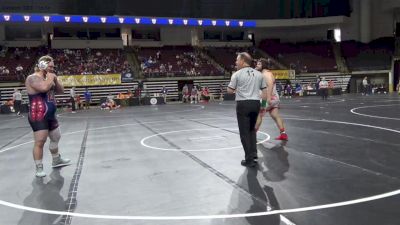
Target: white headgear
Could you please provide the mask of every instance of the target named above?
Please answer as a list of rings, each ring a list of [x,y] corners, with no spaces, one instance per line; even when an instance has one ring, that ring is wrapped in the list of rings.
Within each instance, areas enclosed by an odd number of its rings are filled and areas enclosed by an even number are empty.
[[[40,70],[46,70],[48,67],[49,62],[47,62],[43,60],[41,60],[40,62],[39,60],[38,67]]]

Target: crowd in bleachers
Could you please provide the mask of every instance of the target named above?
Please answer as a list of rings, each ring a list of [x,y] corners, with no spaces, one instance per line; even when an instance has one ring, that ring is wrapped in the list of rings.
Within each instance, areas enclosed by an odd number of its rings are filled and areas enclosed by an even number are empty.
[[[24,79],[30,71],[31,68],[38,54],[37,48],[12,48],[2,47],[0,53],[0,79],[4,81],[24,80]]]
[[[140,61],[141,70],[146,77],[178,76],[214,76],[223,74],[223,71],[218,70],[212,63],[212,62],[201,55],[201,53],[190,46],[185,46],[179,47],[148,48],[142,48],[138,50],[138,57]]]
[[[23,81],[27,75],[31,73],[38,57],[47,54],[51,55],[55,60],[56,72],[61,75],[110,74],[132,72],[124,50],[112,49],[49,49],[44,47],[34,48],[14,48],[0,47],[0,81]],[[139,48],[136,52],[139,62],[140,70],[145,78],[177,76],[187,77],[210,76],[216,76],[225,75],[226,71],[230,72],[235,71],[235,59],[238,52],[248,51],[255,58],[262,57],[256,54],[261,52],[252,47],[206,47],[199,49],[189,46],[163,46],[165,47]],[[331,42],[318,41],[298,43],[282,43],[278,40],[268,39],[260,42],[259,48],[274,59],[269,59],[269,69],[276,69],[274,61],[280,62],[289,68],[296,70],[297,74],[332,72],[338,72],[334,51]],[[366,44],[354,41],[345,41],[340,44],[340,50],[350,71],[375,70],[385,70],[390,69],[395,43],[394,38],[381,38]]]
[[[48,52],[55,60],[56,69],[58,74],[67,75],[101,74],[111,74],[127,72],[131,69],[130,68],[125,56],[121,50],[115,50],[93,49],[88,49],[52,49]]]
[[[205,48],[206,53],[209,55],[218,63],[224,67],[227,71],[231,72],[236,70],[235,65],[235,60],[237,56],[237,53],[242,52],[248,52],[255,57],[256,53],[256,52],[254,48],[250,48],[232,47],[218,47],[216,48],[209,47]],[[270,66],[272,67],[272,62]]]

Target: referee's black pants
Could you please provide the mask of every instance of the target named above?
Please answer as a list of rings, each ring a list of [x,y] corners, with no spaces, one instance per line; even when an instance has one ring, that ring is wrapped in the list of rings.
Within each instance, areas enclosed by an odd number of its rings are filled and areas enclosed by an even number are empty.
[[[16,113],[20,113],[21,109],[21,105],[22,101],[20,100],[15,100],[14,103],[14,109]]]
[[[237,101],[236,110],[241,142],[245,152],[245,160],[248,162],[252,162],[257,155],[257,142],[255,126],[259,112],[260,108],[260,100],[245,100],[241,101]]]
[[[321,88],[320,91],[321,95],[323,100],[327,100],[328,96],[328,88]]]

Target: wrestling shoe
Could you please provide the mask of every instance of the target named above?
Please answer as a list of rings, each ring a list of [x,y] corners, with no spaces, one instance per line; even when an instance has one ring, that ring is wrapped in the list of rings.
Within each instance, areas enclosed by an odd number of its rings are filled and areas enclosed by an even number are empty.
[[[35,176],[39,178],[45,177],[46,175],[46,174],[43,170],[43,164],[40,164],[36,165],[36,171]]]
[[[286,141],[288,140],[288,135],[285,133],[281,133],[279,137],[278,135],[277,139],[276,137],[275,140]]]
[[[70,164],[71,160],[69,159],[65,159],[60,156],[62,155],[59,155],[59,156],[53,159],[52,166],[54,168],[66,166],[71,165],[71,162]]]

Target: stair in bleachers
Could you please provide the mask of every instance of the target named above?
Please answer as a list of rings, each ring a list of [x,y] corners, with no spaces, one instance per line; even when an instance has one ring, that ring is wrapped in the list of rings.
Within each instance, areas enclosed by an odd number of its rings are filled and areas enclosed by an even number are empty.
[[[264,51],[262,50],[257,48],[256,51],[257,54],[266,59],[270,59],[272,63],[276,68],[273,69],[278,69],[285,70],[289,69],[289,68],[280,62],[270,55]],[[255,57],[257,56],[252,56]]]

